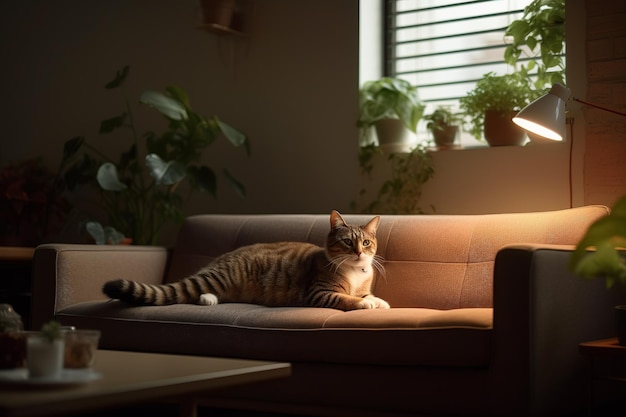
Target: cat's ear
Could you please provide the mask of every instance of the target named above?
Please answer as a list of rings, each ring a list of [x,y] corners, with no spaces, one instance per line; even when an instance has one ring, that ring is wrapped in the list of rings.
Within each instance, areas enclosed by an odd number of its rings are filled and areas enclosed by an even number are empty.
[[[335,210],[332,210],[330,217],[330,222],[331,230],[333,230],[344,227],[347,227],[347,225],[340,213]]]
[[[363,230],[372,235],[375,235],[380,221],[380,216],[377,216],[373,218],[364,226],[363,225]]]

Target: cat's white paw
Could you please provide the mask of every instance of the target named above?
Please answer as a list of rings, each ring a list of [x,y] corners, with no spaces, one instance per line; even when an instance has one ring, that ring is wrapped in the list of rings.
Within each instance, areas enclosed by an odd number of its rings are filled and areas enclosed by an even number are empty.
[[[390,305],[384,300],[375,296],[369,295],[362,299],[359,304],[359,308],[366,309],[389,309]]]
[[[206,294],[201,294],[199,298],[198,304],[208,306],[217,305],[219,302],[217,296],[211,293],[204,293]]]

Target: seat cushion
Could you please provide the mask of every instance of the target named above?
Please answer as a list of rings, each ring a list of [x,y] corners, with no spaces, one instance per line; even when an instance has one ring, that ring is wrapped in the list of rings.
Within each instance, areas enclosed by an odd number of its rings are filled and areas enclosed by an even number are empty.
[[[413,308],[344,311],[322,308],[291,307],[273,308],[256,305],[232,303],[213,306],[186,305],[132,307],[117,301],[95,301],[76,304],[58,312],[57,317],[63,324],[102,330],[101,348],[123,349],[214,356],[225,356],[264,360],[389,365],[455,366],[482,367],[489,364],[492,329],[492,308],[475,308],[448,310]]]

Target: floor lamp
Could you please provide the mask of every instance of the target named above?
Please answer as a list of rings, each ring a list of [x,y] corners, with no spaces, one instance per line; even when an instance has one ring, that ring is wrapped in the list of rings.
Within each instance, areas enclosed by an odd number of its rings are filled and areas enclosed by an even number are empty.
[[[571,93],[569,89],[563,85],[558,83],[553,85],[549,92],[528,105],[511,120],[528,132],[546,139],[557,141],[562,141],[565,136],[566,122],[565,107]],[[583,104],[592,107],[626,117],[626,113],[614,110],[573,97],[572,100]],[[570,208],[573,204],[572,199],[572,158],[573,134],[571,134],[569,162]]]

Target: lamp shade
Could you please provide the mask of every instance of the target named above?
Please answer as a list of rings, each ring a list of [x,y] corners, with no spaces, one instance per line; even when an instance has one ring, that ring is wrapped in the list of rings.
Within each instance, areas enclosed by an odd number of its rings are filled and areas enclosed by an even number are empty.
[[[512,120],[515,123],[527,131],[545,138],[557,141],[562,141],[565,136],[565,105],[570,95],[570,90],[563,85],[558,83],[553,85],[551,89],[548,93],[532,102],[519,112]]]

